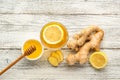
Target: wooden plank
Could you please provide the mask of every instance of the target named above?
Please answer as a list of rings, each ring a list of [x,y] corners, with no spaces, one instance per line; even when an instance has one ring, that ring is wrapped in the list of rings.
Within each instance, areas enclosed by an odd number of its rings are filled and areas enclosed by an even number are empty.
[[[104,26],[102,25],[109,27],[114,26],[112,25],[117,26],[119,26],[120,24],[119,25],[120,19],[120,15],[39,15],[23,14],[0,14],[0,27],[2,30],[0,31],[5,31],[7,30],[12,31],[25,30],[29,31],[27,30],[33,30],[37,28],[41,27],[45,24],[52,21],[57,21],[62,23],[68,28],[80,27],[84,27],[90,25],[95,25]],[[29,29],[29,28],[33,28],[33,29]],[[22,25],[22,27],[19,26]],[[16,27],[13,26],[18,26]],[[7,27],[8,29],[5,28]],[[9,25],[9,29],[8,27]],[[33,27],[34,25],[34,28]]]
[[[43,25],[51,21],[56,21],[60,22],[64,24],[68,30],[70,38],[71,38],[74,33],[78,32],[83,28],[87,27],[87,26],[92,24],[97,25],[99,25],[105,32],[105,36],[101,46],[101,48],[120,48],[120,41],[119,37],[120,27],[120,15],[106,15],[108,16],[102,15],[29,15],[25,14],[17,15],[2,15],[4,14],[0,15],[0,38],[1,36],[0,43],[0,48],[19,48],[21,47],[23,42],[27,40],[29,38],[34,38],[39,40],[40,31]]]
[[[89,63],[88,63],[82,66],[78,64],[77,64],[74,66],[68,66],[65,61],[58,67],[57,68],[53,67],[46,61],[45,56],[46,56],[48,52],[46,50],[42,58],[36,61],[29,61],[25,59],[24,59],[19,62],[13,67],[3,75],[0,78],[2,80],[17,80],[15,79],[22,80],[64,80],[68,79],[73,80],[74,77],[77,80],[83,79],[84,80],[92,79],[94,80],[98,79],[107,80],[119,80],[120,78],[120,72],[119,74],[120,68],[120,64],[117,63],[120,62],[120,57],[119,59],[120,53],[119,55],[120,50],[112,50],[102,49],[101,51],[105,52],[107,55],[109,60],[108,64],[106,68],[102,70],[95,70],[94,67],[93,69]],[[0,61],[0,70],[2,69],[15,59],[21,54],[21,51],[19,50],[0,50],[0,56],[1,54]],[[68,53],[72,52],[69,50],[63,50],[64,56],[66,57]],[[43,59],[44,57],[44,61]],[[17,71],[17,75],[16,73]]]
[[[21,48],[24,42],[25,41],[29,39],[35,39],[40,40],[39,35],[39,31],[37,32],[7,32],[9,33],[4,32],[0,34],[1,39],[0,40],[0,45],[1,43],[0,48]],[[101,48],[120,48],[120,43],[119,34],[118,36],[120,29],[120,28],[116,27],[118,28],[116,28],[112,30],[110,28],[105,29],[105,36],[102,42]],[[69,29],[70,34],[68,35],[72,36],[77,30],[74,30],[70,31]],[[111,31],[115,32],[113,33],[111,33]],[[18,36],[13,36],[16,35]]]
[[[120,14],[120,7],[119,3],[120,4],[119,0],[113,1],[115,0],[101,0],[103,1],[97,0],[66,0],[68,1],[60,0],[29,0],[31,1],[25,0],[16,0],[12,1],[8,0],[7,1],[1,0],[0,3],[0,13],[3,14],[15,14],[13,13],[18,14],[84,14],[82,15],[89,14]]]
[[[48,22],[52,21],[56,21],[60,22],[64,24],[68,30],[70,38],[75,33],[91,24],[97,25],[104,29],[105,33],[105,36],[103,41],[102,42],[101,46],[102,50],[101,51],[105,52],[107,55],[109,60],[108,64],[106,68],[102,70],[96,70],[91,67],[90,63],[88,63],[82,66],[78,64],[74,66],[68,66],[65,61],[58,67],[57,68],[53,67],[46,61],[48,56],[50,52],[45,47],[45,51],[43,57],[40,59],[35,61],[31,61],[24,59],[22,60],[9,70],[4,75],[0,76],[0,80],[69,80],[74,80],[72,79],[79,80],[111,80],[120,80],[120,63],[119,65],[120,60],[119,55],[120,57],[119,51],[120,53],[120,40],[119,36],[120,28],[120,1],[118,0],[11,0],[0,0],[0,70],[1,70],[10,63],[18,57],[21,53],[21,47],[24,41],[25,41],[29,38],[33,38],[39,40],[39,34],[42,27],[42,26]],[[65,46],[62,50],[65,58],[71,51]]]

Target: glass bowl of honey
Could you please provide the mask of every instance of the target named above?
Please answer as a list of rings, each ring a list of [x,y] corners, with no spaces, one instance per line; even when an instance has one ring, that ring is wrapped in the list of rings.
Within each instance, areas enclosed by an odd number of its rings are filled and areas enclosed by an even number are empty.
[[[43,47],[41,43],[40,42],[40,41],[33,39],[27,39],[29,40],[25,41],[22,47],[22,53],[23,53],[32,46],[35,46],[36,48],[36,50],[31,54],[25,57],[29,60],[36,60],[40,58],[43,54]]]
[[[58,22],[50,22],[45,25],[43,27],[40,33],[40,37],[41,41],[45,47],[53,49],[57,49],[62,47],[67,43],[68,39],[68,32],[64,25]]]

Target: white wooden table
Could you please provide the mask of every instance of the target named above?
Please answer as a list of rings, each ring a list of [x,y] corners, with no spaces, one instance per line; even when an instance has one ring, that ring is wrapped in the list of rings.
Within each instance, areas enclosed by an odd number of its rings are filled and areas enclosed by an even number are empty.
[[[10,63],[14,60],[20,55],[21,55],[21,49],[22,43],[28,39],[28,38],[32,38],[40,40],[39,38],[39,34],[41,29],[43,25],[49,22],[54,21],[60,22],[65,25],[68,30],[70,38],[75,32],[76,32],[90,25],[97,25],[101,27],[105,31],[105,35],[101,45],[101,51],[104,51],[107,55],[109,59],[109,60],[108,64],[106,68],[102,70],[96,70],[88,63],[82,66],[78,64],[74,66],[71,67],[67,65],[65,61],[58,67],[56,68],[51,66],[44,58],[46,57],[45,55],[40,59],[36,61],[31,61],[24,59],[19,62],[8,71],[0,77],[0,80],[120,80],[120,0],[0,0],[0,70],[1,70]],[[64,53],[65,57],[72,50],[67,49],[66,45],[62,50]],[[47,49],[45,49],[45,53],[44,54],[45,54],[49,53]]]

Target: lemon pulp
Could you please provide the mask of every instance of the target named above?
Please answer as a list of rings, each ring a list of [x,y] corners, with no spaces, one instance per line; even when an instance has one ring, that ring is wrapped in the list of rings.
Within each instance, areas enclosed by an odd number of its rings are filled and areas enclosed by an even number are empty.
[[[46,28],[45,29],[43,32],[43,35],[45,36],[43,36],[47,43],[52,44],[56,44],[60,42],[62,40],[63,36],[63,30],[61,29],[62,28],[57,25],[52,25],[50,26],[49,26]]]
[[[42,42],[46,47],[53,48],[59,48],[63,46],[63,44],[64,46],[68,39],[68,34],[67,30],[61,23],[55,22],[51,22],[47,24],[42,28],[40,35],[40,38]]]
[[[93,67],[97,69],[102,68],[104,68],[105,67],[107,63],[107,59],[106,55],[102,52],[97,52],[93,53],[90,57],[90,62]]]
[[[25,51],[32,45],[36,47],[36,49],[33,53],[28,56],[25,57],[28,59],[32,59],[30,60],[34,59],[39,58],[40,54],[41,56],[42,51],[42,47],[39,41],[31,39],[31,40],[26,41],[23,46],[23,51]]]

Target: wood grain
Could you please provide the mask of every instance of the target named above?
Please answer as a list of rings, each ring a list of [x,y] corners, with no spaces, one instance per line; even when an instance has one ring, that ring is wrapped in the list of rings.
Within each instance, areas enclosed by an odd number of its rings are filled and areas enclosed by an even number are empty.
[[[35,39],[40,40],[39,35],[40,35],[40,31],[42,27],[42,26],[51,21],[55,21],[60,22],[65,25],[68,30],[70,38],[74,33],[78,32],[82,29],[89,26],[90,25],[97,25],[101,27],[105,32],[105,34],[104,39],[102,43],[101,48],[120,48],[120,40],[119,36],[120,26],[119,22],[120,20],[120,15],[107,15],[109,16],[100,15],[102,16],[98,15],[31,15],[27,14],[15,15],[3,15],[3,13],[0,17],[1,24],[0,25],[0,38],[1,36],[0,43],[1,44],[0,47],[3,48],[21,48],[22,44],[28,39],[34,38]]]
[[[70,39],[74,33],[78,32],[82,29],[90,25],[97,25],[101,27],[105,32],[105,35],[101,45],[101,51],[105,52],[107,55],[109,60],[108,64],[106,68],[102,70],[95,70],[95,69],[91,67],[90,63],[88,63],[82,66],[78,64],[74,66],[68,66],[65,61],[58,67],[57,68],[53,67],[46,61],[48,56],[49,56],[50,50],[46,48],[43,50],[45,50],[44,54],[42,58],[36,61],[30,61],[26,59],[24,59],[18,63],[12,68],[7,72],[4,75],[0,76],[0,80],[69,80],[81,80],[120,80],[120,48],[120,16],[120,1],[118,0],[0,0],[0,70],[1,70],[6,66],[17,58],[21,53],[21,49],[23,42],[30,38],[33,38],[39,40],[39,35],[40,31],[44,24],[49,23],[47,22],[55,21],[60,22],[65,25],[68,30]],[[64,54],[64,58],[66,58],[67,54],[72,52],[66,46],[62,48],[62,50]]]
[[[66,1],[62,0],[12,0],[14,1],[9,0],[5,1],[6,0],[1,0],[0,3],[0,13],[5,14],[14,14],[12,13],[19,14],[84,14],[82,15],[89,14],[120,14],[120,4],[119,0],[101,0],[103,1],[97,0],[99,1],[95,0],[64,0]]]
[[[120,64],[117,63],[120,61],[119,55],[120,57],[119,51],[120,53],[120,50],[112,50],[102,49],[108,56],[109,61],[107,67],[105,69],[101,70],[95,70],[94,67],[93,69],[89,63],[88,63],[83,66],[77,64],[74,66],[68,66],[65,61],[58,67],[57,68],[53,67],[45,60],[40,59],[36,61],[29,61],[25,59],[18,63],[13,67],[6,73],[2,76],[1,77],[2,80],[8,80],[17,79],[21,80],[25,79],[30,80],[36,79],[35,80],[53,80],[64,80],[68,79],[72,80],[74,76],[77,80],[81,79],[85,80],[90,79],[97,80],[95,79],[111,80],[116,79],[114,80],[119,80],[120,78],[120,72],[119,74],[120,68]],[[0,64],[3,66],[0,66],[0,69],[4,68],[7,65],[13,60],[21,54],[21,51],[19,50],[0,50],[1,55],[2,57],[0,59]],[[63,52],[65,54],[65,58],[66,56],[70,51],[71,50],[67,50]],[[17,72],[18,74],[15,73]],[[45,57],[45,54],[44,55]]]
[[[89,25],[98,25],[102,27],[104,25],[103,29],[105,26],[108,27],[118,26],[120,25],[119,23],[120,19],[120,15],[47,15],[43,14],[39,15],[23,14],[0,14],[0,26],[1,24],[0,28],[3,29],[0,31],[4,31],[8,30],[13,31],[14,29],[14,31],[18,30],[19,31],[23,31],[27,30],[27,31],[31,30],[34,31],[34,29],[38,28],[40,28],[45,24],[51,21],[57,21],[62,23],[68,28],[84,27],[88,26]],[[29,29],[29,28],[33,28],[33,29]],[[16,26],[18,27],[13,27]],[[33,27],[34,25],[34,28]]]

